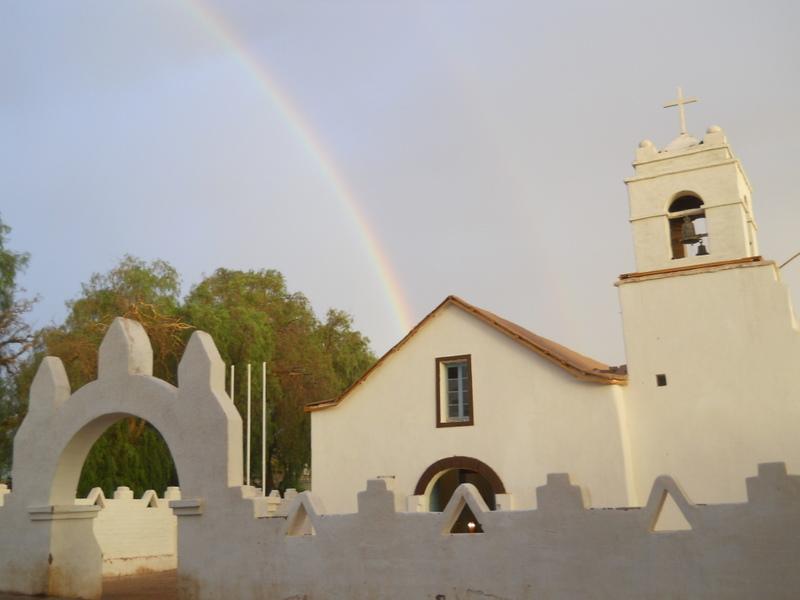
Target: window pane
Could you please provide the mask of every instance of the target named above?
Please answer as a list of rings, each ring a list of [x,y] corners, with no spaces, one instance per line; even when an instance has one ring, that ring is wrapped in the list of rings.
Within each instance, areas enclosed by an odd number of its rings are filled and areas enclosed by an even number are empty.
[[[470,421],[471,415],[470,380],[468,372],[468,361],[460,361],[456,362],[443,364],[446,385],[441,391],[447,394],[447,403],[445,408],[447,416],[446,420],[455,422],[460,421]]]

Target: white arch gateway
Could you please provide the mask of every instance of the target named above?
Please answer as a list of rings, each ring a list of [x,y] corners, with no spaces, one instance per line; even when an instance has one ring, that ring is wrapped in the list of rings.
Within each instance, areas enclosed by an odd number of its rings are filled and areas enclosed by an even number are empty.
[[[0,583],[0,589],[13,592],[99,599],[101,591],[102,556],[91,526],[99,507],[74,504],[81,469],[91,447],[110,425],[129,415],[147,420],[161,433],[170,450],[177,469],[184,500],[172,502],[176,514],[201,514],[205,507],[229,503],[230,493],[242,485],[242,421],[224,387],[224,364],[209,334],[194,332],[178,367],[178,388],[152,376],[152,348],[143,327],[135,321],[116,318],[106,335],[99,349],[98,379],[71,393],[64,366],[59,358],[47,357],[41,363],[31,388],[29,411],[14,440],[13,493],[7,495],[0,516]]]

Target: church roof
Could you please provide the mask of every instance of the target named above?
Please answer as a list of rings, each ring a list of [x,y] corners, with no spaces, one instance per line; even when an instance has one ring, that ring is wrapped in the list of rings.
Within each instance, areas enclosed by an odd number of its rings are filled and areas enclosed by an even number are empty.
[[[579,380],[602,384],[625,384],[627,380],[627,370],[625,365],[618,367],[610,366],[583,355],[553,341],[538,335],[519,325],[503,318],[487,310],[474,306],[456,296],[449,296],[423,319],[401,340],[387,352],[369,369],[337,398],[314,402],[306,405],[306,413],[336,406],[364,381],[390,356],[404,345],[430,320],[439,312],[447,306],[455,306],[472,315],[568,372]]]

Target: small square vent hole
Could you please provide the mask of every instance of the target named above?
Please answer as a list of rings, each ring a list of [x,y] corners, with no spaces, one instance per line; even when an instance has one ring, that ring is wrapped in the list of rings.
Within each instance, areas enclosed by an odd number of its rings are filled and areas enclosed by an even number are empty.
[[[667,378],[665,374],[657,374],[656,377],[657,386],[661,387],[667,385]]]

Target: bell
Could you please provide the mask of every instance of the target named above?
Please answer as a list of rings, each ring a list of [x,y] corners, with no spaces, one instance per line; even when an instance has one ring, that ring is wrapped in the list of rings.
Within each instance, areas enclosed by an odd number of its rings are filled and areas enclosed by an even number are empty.
[[[681,244],[692,245],[701,242],[701,237],[697,235],[693,223],[689,217],[684,217],[681,226]]]
[[[696,256],[705,256],[709,255],[709,253],[707,249],[702,240],[700,240]]]

